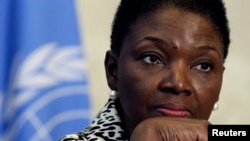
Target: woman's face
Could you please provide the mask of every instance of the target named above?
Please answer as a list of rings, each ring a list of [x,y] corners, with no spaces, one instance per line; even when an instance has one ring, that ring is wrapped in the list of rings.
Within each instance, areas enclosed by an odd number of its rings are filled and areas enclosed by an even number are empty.
[[[119,57],[115,59],[116,65],[115,73],[108,77],[109,84],[110,88],[118,91],[122,107],[124,111],[124,118],[127,125],[131,128],[135,126],[141,121],[150,117],[160,116],[181,117],[204,119],[208,119],[215,103],[218,99],[222,81],[223,69],[223,45],[219,34],[212,25],[209,20],[202,16],[175,8],[163,8],[154,12],[145,18],[139,19],[125,39],[123,43],[121,52]]]

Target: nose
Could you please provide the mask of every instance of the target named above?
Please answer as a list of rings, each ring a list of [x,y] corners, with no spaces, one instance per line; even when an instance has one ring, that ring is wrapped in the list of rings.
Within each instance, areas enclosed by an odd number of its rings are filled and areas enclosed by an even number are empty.
[[[160,85],[160,90],[165,93],[170,93],[176,95],[182,94],[189,95],[192,93],[192,83],[191,85],[192,79],[191,81],[192,77],[191,74],[188,72],[190,72],[188,67],[183,61],[179,61],[179,62],[174,64],[170,66],[164,71],[164,75]]]

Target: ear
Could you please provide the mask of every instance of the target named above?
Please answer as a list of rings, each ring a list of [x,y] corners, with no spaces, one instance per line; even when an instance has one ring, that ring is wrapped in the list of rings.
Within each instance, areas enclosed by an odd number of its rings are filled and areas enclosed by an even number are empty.
[[[111,90],[118,90],[117,87],[117,73],[118,59],[117,55],[116,55],[110,50],[106,52],[105,60],[104,64],[105,64],[106,77],[108,85]]]

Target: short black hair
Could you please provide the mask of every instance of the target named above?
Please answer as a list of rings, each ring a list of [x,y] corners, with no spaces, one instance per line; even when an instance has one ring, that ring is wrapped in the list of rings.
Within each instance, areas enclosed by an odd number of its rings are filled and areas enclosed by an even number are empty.
[[[230,33],[228,24],[228,20],[226,16],[226,10],[224,4],[222,0],[121,0],[119,5],[112,25],[111,42],[111,49],[115,54],[119,55],[120,53],[122,44],[124,39],[131,29],[132,25],[136,23],[139,18],[145,17],[156,10],[164,6],[172,6],[204,16],[208,18],[219,32],[221,36],[224,47],[224,59],[226,59],[230,42]]]

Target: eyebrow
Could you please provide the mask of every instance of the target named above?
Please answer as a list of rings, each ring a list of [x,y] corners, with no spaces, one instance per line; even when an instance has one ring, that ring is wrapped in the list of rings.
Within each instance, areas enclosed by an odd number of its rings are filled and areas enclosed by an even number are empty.
[[[144,37],[140,40],[135,43],[138,44],[143,41],[147,40],[156,42],[160,43],[164,45],[171,46],[174,48],[176,47],[172,45],[171,45],[167,42],[166,42],[163,40],[159,38],[151,36],[148,36]],[[219,55],[223,56],[224,55],[220,53],[219,50],[217,50],[215,46],[206,45],[203,45],[199,46],[194,46],[195,49],[200,50],[211,50],[215,52]],[[222,51],[223,53],[223,50]]]
[[[142,40],[147,40],[159,42],[167,45],[169,44],[167,43],[163,40],[162,39],[150,36],[147,36],[145,37],[141,40],[138,42],[144,41]]]
[[[166,45],[170,45],[168,43],[163,40],[162,39],[150,36],[147,36],[137,42],[136,44],[137,44],[145,40],[155,41]],[[194,46],[195,49],[208,50],[213,50],[217,52],[216,47],[207,45],[203,45],[199,46]]]
[[[213,50],[217,52],[216,47],[204,45],[202,46],[197,46],[193,47],[196,49],[203,50]]]
[[[211,50],[215,52],[219,55],[223,56],[223,54],[222,55],[218,49],[215,49],[217,48],[213,46],[203,45],[201,46],[195,46],[194,48],[198,50]],[[221,51],[223,52],[223,50]]]
[[[160,43],[165,45],[169,46],[169,44],[163,40],[159,38],[150,36],[145,36],[147,37],[144,37],[136,42],[135,45],[136,45],[142,42],[147,40]]]

